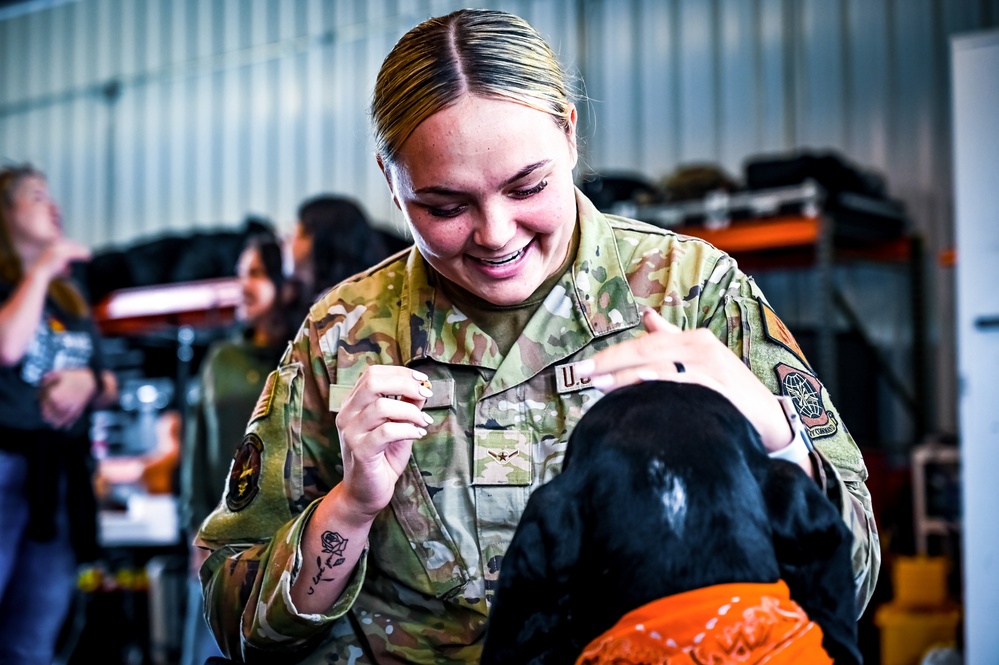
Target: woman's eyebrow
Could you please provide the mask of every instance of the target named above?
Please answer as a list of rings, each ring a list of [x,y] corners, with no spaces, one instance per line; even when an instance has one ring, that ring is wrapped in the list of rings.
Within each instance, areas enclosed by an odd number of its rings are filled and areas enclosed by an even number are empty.
[[[542,160],[526,166],[504,182],[504,185],[509,185],[529,175],[534,171],[543,166],[551,162],[550,158],[545,160]]]
[[[503,186],[507,186],[529,175],[536,170],[550,163],[551,159],[546,159],[528,165],[521,169],[515,174],[503,182]],[[461,195],[463,192],[442,186],[430,186],[414,190],[414,194]]]

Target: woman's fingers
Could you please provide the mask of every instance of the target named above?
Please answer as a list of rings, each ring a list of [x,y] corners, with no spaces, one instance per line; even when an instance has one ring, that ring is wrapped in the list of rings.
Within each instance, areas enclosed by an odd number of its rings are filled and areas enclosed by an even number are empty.
[[[644,328],[650,333],[658,332],[677,333],[681,332],[681,328],[667,321],[657,312],[653,308],[645,307],[641,314]]]
[[[383,441],[393,442],[398,441],[408,441],[420,439],[428,433],[425,427],[419,426],[409,422],[386,421],[376,428],[370,431],[370,435]]]
[[[428,378],[425,374],[404,367],[375,365],[366,370],[344,401],[335,419],[343,451],[345,488],[361,513],[373,515],[385,507],[390,500],[399,477],[409,460],[413,443],[427,434],[427,426],[434,421],[421,408],[432,394]]]
[[[416,405],[421,408],[427,399],[432,396],[432,389],[427,375],[419,371],[401,367],[376,365],[368,368],[358,383],[351,397],[355,397],[363,403],[381,397],[400,399]]]
[[[678,363],[687,371],[691,368],[693,355],[686,348],[690,343],[690,333],[668,322],[650,308],[645,308],[642,313],[643,324],[648,334],[638,338],[612,346],[598,353],[591,359],[583,361],[577,366],[577,372],[584,378],[592,378],[596,388],[626,385],[641,380],[650,380],[654,378],[666,378],[680,370]]]
[[[592,386],[602,390],[608,390],[644,381],[665,380],[677,380],[680,375],[688,372],[685,364],[677,362],[658,363],[654,366],[648,365],[624,368],[611,373],[598,374],[592,377]]]
[[[377,454],[392,441],[417,439],[425,435],[427,425],[433,422],[431,417],[420,410],[432,393],[428,377],[423,373],[406,368],[387,366],[373,366],[367,370],[345,401],[336,420],[343,442],[350,448],[363,448],[370,454]]]

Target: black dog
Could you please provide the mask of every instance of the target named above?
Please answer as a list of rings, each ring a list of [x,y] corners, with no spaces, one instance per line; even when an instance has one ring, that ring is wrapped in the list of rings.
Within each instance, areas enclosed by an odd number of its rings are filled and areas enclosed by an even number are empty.
[[[646,382],[613,391],[594,405],[580,421],[569,439],[562,473],[533,493],[502,564],[485,640],[482,664],[573,663],[590,642],[612,627],[624,614],[656,599],[717,584],[786,582],[792,597],[823,631],[823,646],[836,663],[860,663],[850,551],[852,536],[835,507],[797,465],[769,458],[755,428],[725,397],[705,387],[671,382]]]

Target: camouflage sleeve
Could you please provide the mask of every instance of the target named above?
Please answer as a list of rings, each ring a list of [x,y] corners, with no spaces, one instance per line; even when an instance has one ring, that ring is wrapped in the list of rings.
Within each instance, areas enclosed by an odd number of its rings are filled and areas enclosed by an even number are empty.
[[[731,257],[721,256],[702,285],[698,310],[702,317],[700,324],[709,328],[739,356],[774,394],[790,397],[815,448],[816,479],[841,512],[854,537],[852,552],[858,617],[862,614],[874,591],[880,567],[881,550],[869,492],[865,484],[868,474],[860,450],[844,424],[824,385],[820,382],[793,336],[770,306],[762,292],[752,279],[740,271]]]
[[[314,482],[317,461],[337,469],[340,448],[335,442],[335,424],[328,408],[329,376],[319,355],[313,327],[307,323],[268,378],[234,459],[223,500],[202,525],[197,539],[213,551],[201,570],[206,616],[224,654],[242,659],[253,653],[298,650],[324,637],[335,620],[346,613],[359,593],[367,561],[363,555],[342,598],[324,615],[299,614],[290,597],[290,587],[302,567],[301,538],[305,525],[322,496]]]

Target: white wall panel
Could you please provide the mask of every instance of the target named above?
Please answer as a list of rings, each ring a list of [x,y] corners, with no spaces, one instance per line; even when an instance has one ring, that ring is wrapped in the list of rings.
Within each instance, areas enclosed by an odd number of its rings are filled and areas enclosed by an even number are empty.
[[[358,197],[378,224],[401,224],[373,158],[367,110],[377,68],[396,40],[415,22],[468,4],[459,0],[81,0],[0,21],[0,158],[34,161],[47,170],[72,235],[97,247],[169,230],[240,223],[248,213],[266,215],[286,230],[301,199],[320,192],[342,192]],[[993,26],[999,21],[999,0],[498,0],[477,4],[519,12],[547,36],[569,70],[580,73],[591,101],[580,103],[581,170],[635,170],[656,181],[686,162],[715,162],[738,177],[746,156],[805,147],[829,147],[886,176],[892,193],[902,198],[929,243],[930,256],[952,245],[947,39],[951,34]],[[953,280],[947,269],[933,268],[930,281],[942,426],[954,425],[950,294]],[[799,279],[775,280],[792,313],[808,318],[807,291]],[[874,326],[881,339],[898,338],[906,316],[883,309],[885,319]],[[121,86],[118,98],[102,94],[112,82]]]
[[[654,179],[668,169],[678,154],[679,134],[676,130],[677,115],[675,97],[672,93],[671,81],[675,79],[675,39],[671,3],[660,0],[639,0],[636,10],[639,18],[636,30],[637,48],[639,55],[635,62],[636,89],[640,90],[644,103],[633,105],[636,118],[636,128],[635,135],[639,144],[631,168]]]
[[[844,40],[841,18],[841,2],[829,2],[825,0],[806,0],[799,3],[797,15],[799,24],[793,38],[798,62],[796,67],[797,83],[799,94],[796,114],[798,129],[797,144],[820,148],[844,145],[844,126],[849,123],[844,102],[845,91],[843,66]]]
[[[759,110],[754,102],[759,83],[757,75],[758,61],[756,56],[758,47],[754,9],[754,3],[741,0],[720,0],[718,4],[719,44],[719,84],[718,88],[720,112],[719,125],[719,149],[717,160],[731,173],[739,173],[743,158],[755,149],[758,143],[757,128],[757,115]]]
[[[677,18],[679,29],[679,77],[674,87],[679,103],[680,120],[679,124],[680,140],[680,151],[677,157],[679,163],[701,162],[714,159],[717,154],[718,142],[717,96],[718,92],[717,69],[714,33],[716,8],[716,2],[701,0],[675,0],[678,4]],[[627,131],[625,127],[618,131]]]
[[[755,0],[756,32],[759,52],[755,75],[759,82],[754,94],[754,104],[758,110],[758,138],[757,151],[764,152],[785,150],[794,145],[794,125],[793,104],[788,100],[793,98],[794,84],[790,62],[789,40],[785,38],[789,21],[785,17],[791,10],[785,11],[786,0]]]

